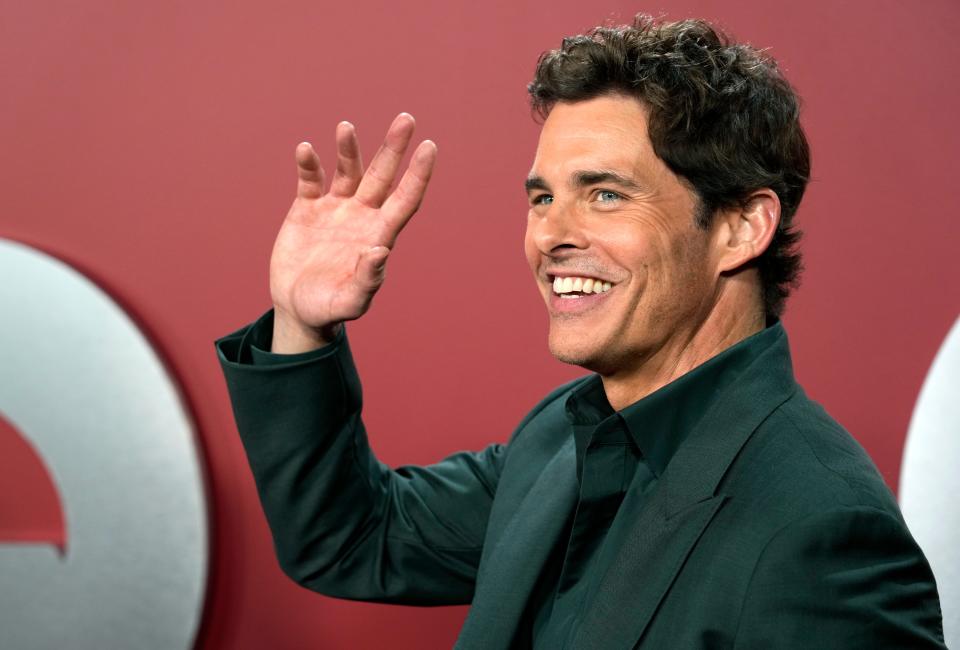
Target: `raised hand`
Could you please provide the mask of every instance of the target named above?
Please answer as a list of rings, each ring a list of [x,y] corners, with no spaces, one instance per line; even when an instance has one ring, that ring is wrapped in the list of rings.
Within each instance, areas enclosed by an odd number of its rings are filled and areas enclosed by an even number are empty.
[[[332,340],[342,322],[358,318],[366,312],[374,295],[383,282],[385,265],[398,234],[417,209],[424,195],[436,157],[436,145],[430,141],[420,142],[397,187],[391,192],[401,161],[413,135],[415,124],[412,116],[402,113],[395,118],[368,169],[364,173],[355,129],[349,122],[341,122],[336,129],[337,165],[329,190],[325,192],[325,176],[316,153],[309,143],[300,143],[296,151],[299,178],[296,196],[275,242],[270,265],[270,288],[275,311],[273,352],[294,353],[317,348]]]

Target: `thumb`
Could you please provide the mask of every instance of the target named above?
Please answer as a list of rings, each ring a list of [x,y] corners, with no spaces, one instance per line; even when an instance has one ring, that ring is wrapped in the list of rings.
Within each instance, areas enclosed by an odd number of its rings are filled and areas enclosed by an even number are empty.
[[[369,291],[373,291],[377,290],[384,280],[386,262],[390,252],[389,248],[385,246],[375,246],[368,249],[362,253],[358,262],[356,276],[359,285]]]

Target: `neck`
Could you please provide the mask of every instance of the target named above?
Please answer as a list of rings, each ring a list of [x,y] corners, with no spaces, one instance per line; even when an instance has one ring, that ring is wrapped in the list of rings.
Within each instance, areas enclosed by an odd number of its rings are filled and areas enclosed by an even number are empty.
[[[678,332],[652,353],[645,356],[636,367],[628,368],[601,375],[608,401],[615,410],[620,410],[643,398],[687,373],[723,351],[763,329],[765,324],[765,319],[762,309],[752,308],[753,304],[737,300],[730,296],[721,296],[705,316],[691,327]]]

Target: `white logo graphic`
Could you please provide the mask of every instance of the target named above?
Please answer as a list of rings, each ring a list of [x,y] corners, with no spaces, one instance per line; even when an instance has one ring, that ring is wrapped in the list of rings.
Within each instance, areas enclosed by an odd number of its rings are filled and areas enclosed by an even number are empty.
[[[945,638],[948,647],[960,647],[960,529],[960,509],[957,498],[960,493],[960,473],[956,470],[960,462],[960,318],[955,323],[934,360],[923,386],[911,420],[901,471],[899,496],[904,517],[913,535],[928,559],[936,579],[941,600]]]
[[[64,263],[21,244],[0,240],[0,411],[42,457],[61,496],[66,529],[63,555],[52,545],[0,542],[0,648],[20,650],[64,648],[105,650],[142,648],[185,649],[193,646],[202,610],[208,560],[208,535],[203,482],[193,428],[174,383],[147,340],[122,309],[89,280]]]

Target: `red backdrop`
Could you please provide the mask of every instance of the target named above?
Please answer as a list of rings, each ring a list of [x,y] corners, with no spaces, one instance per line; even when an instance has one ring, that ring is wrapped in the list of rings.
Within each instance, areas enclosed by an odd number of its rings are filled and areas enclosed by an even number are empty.
[[[554,362],[546,352],[544,310],[527,272],[521,247],[526,208],[522,187],[539,131],[529,115],[524,89],[540,52],[604,19],[628,20],[637,9],[674,18],[701,16],[719,21],[741,39],[771,50],[802,95],[815,172],[798,218],[806,232],[804,284],[785,317],[801,382],[866,446],[891,486],[895,486],[907,424],[925,372],[958,311],[959,231],[953,192],[960,139],[958,86],[960,7],[954,0],[790,3],[660,0],[652,5],[610,1],[599,12],[584,2],[309,2],[297,0],[276,3],[98,2],[3,2],[0,6],[0,234],[36,245],[74,263],[105,287],[144,325],[187,395],[206,456],[213,520],[212,571],[199,648],[285,648],[450,647],[466,608],[420,609],[335,601],[298,588],[280,573],[236,432],[211,340],[257,317],[268,306],[267,267],[272,242],[294,190],[293,149],[306,138],[331,162],[333,126],[342,118],[355,121],[368,160],[392,116],[403,109],[417,116],[420,134],[439,143],[439,162],[427,201],[399,242],[386,286],[368,317],[350,328],[365,387],[366,418],[376,453],[389,464],[430,462],[458,449],[505,440],[515,423],[549,388],[579,372]]]

